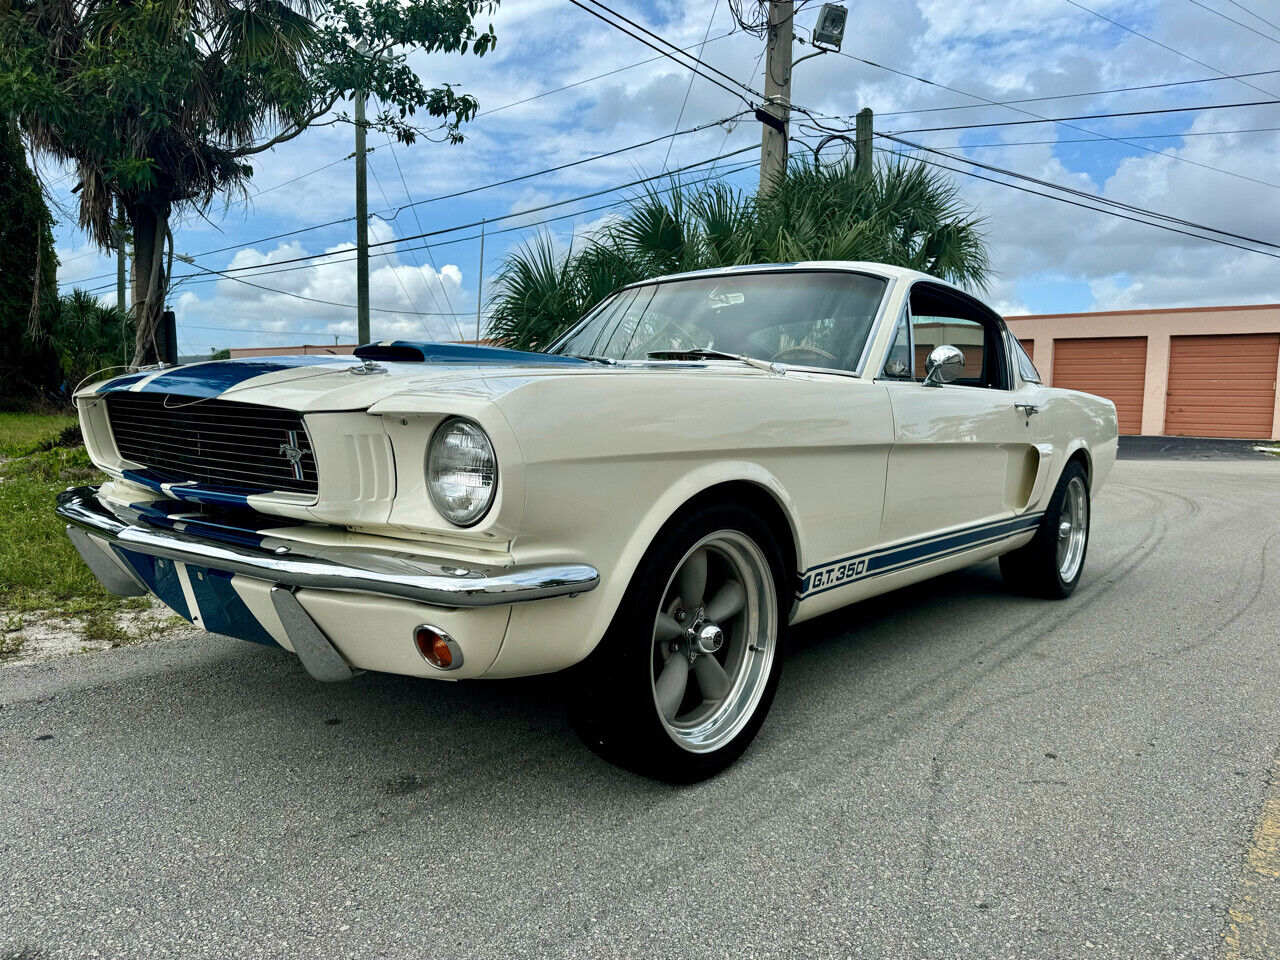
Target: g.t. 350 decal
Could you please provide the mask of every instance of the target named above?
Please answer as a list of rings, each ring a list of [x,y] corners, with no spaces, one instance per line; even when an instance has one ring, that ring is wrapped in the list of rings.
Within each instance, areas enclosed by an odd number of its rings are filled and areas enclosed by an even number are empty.
[[[801,589],[802,593],[835,585],[845,581],[857,579],[865,574],[867,567],[867,557],[861,557],[852,560],[842,561],[830,566],[813,571],[805,580]]]

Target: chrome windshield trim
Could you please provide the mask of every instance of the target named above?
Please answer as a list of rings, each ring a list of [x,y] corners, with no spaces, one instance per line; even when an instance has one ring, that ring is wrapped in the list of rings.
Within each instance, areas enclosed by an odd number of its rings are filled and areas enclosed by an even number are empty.
[[[824,373],[831,373],[862,378],[869,355],[884,318],[887,305],[892,299],[901,278],[863,268],[843,267],[829,264],[821,266],[805,266],[793,264],[760,264],[726,268],[716,268],[637,281],[618,288],[608,295],[552,342],[543,352],[553,353],[592,319],[608,304],[627,291],[644,287],[720,276],[733,277],[764,274],[833,273],[860,275],[884,281],[885,287],[857,364],[852,370],[825,367],[795,366],[783,363],[778,365],[782,368]],[[669,361],[637,360],[617,360],[616,364],[665,362]]]
[[[599,572],[590,565],[579,563],[517,565],[505,567],[458,564],[450,560],[405,553],[384,553],[348,547],[317,547],[265,536],[258,546],[222,542],[176,529],[158,528],[141,521],[126,523],[99,500],[96,487],[75,487],[59,495],[56,513],[70,524],[123,549],[246,576],[285,586],[345,591],[405,599],[448,608],[500,605],[588,592],[599,584]]]

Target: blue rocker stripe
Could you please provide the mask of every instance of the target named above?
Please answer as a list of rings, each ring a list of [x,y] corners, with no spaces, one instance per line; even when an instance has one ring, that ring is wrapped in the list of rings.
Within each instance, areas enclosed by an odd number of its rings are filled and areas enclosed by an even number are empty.
[[[864,579],[894,572],[1008,538],[1037,526],[1044,515],[1041,511],[1005,520],[988,522],[947,534],[936,534],[888,547],[881,547],[809,567],[802,576],[799,592],[801,600]],[[829,584],[815,587],[815,575],[825,571],[851,567],[852,571]]]

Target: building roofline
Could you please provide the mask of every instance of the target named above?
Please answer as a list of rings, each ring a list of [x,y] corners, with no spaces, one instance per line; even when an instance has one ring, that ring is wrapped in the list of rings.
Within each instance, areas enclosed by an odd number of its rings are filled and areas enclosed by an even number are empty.
[[[1253,304],[1139,309],[1105,311],[1086,311],[1065,313],[1010,315],[1003,317],[1007,321],[1042,319],[1053,319],[1091,317],[1176,314],[1262,310],[1280,310],[1280,303]]]

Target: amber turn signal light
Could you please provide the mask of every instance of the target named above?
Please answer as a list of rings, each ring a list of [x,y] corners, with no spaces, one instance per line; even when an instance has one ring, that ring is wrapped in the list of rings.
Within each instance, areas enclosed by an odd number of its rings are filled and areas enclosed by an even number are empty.
[[[442,670],[450,670],[459,667],[462,661],[461,650],[453,639],[439,629],[425,624],[416,628],[414,636],[416,645],[422,657],[431,665]]]

